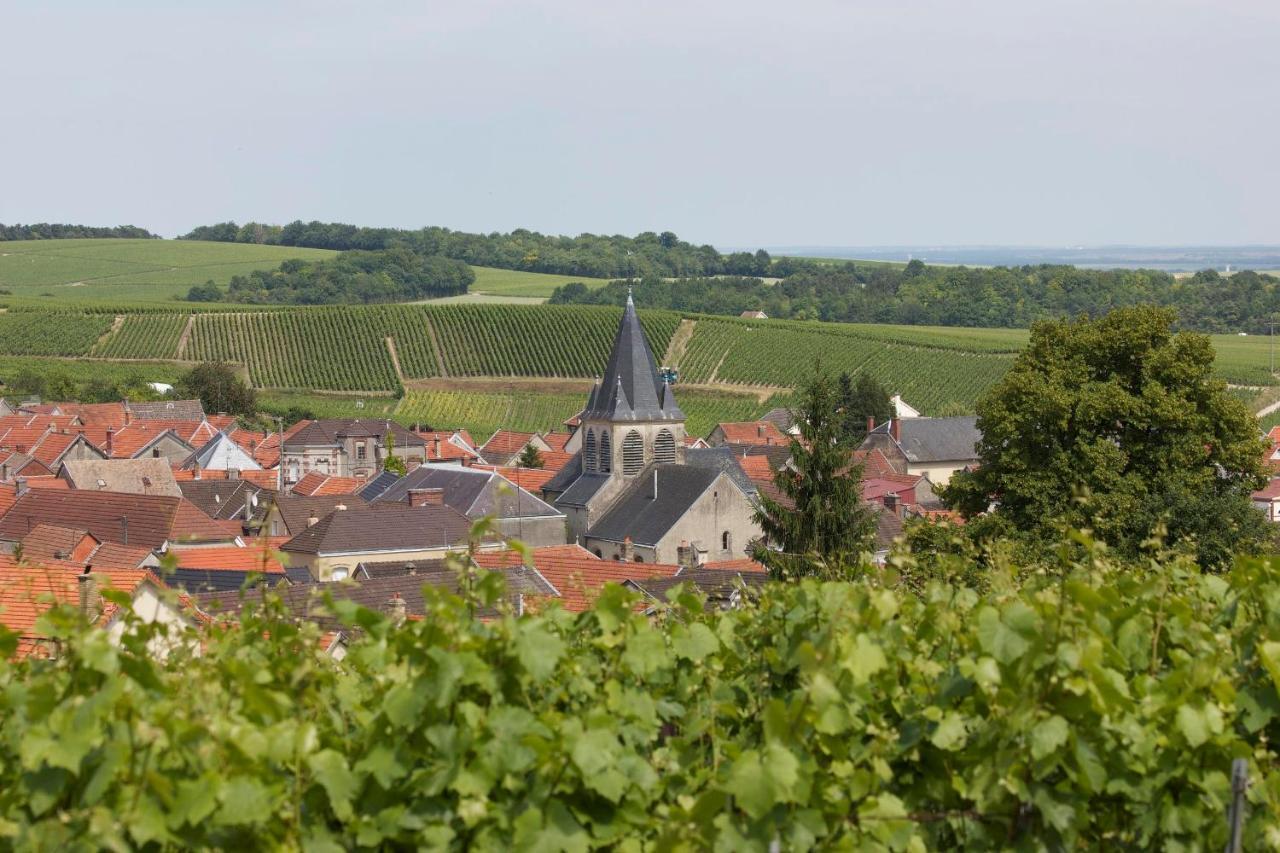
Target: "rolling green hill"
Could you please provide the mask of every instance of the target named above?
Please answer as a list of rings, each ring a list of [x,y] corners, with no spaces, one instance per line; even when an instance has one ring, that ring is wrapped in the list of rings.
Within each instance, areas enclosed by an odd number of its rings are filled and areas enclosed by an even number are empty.
[[[336,256],[333,250],[232,243],[137,239],[65,239],[0,242],[0,289],[10,293],[0,295],[0,301],[28,306],[106,307],[172,303],[183,298],[191,286],[211,280],[223,287],[236,275],[260,269],[271,269],[290,258],[315,259]],[[470,290],[494,301],[512,297],[546,299],[558,285],[580,280],[589,287],[603,286],[605,280],[479,267],[475,267],[476,281]]]

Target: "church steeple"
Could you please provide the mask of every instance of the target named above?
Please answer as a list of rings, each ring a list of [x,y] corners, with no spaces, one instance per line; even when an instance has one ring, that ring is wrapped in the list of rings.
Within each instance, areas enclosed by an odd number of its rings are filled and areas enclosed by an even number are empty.
[[[676,402],[669,385],[660,381],[656,361],[645,337],[629,290],[626,304],[606,367],[597,390],[590,395],[583,418],[613,421],[683,421],[686,417]]]

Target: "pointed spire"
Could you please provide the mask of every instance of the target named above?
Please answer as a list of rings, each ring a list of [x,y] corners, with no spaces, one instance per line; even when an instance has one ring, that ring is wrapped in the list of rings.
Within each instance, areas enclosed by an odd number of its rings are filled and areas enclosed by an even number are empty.
[[[637,421],[684,420],[684,415],[675,402],[674,396],[659,375],[657,365],[638,318],[630,285],[627,299],[602,381],[589,397],[584,416],[601,419]]]

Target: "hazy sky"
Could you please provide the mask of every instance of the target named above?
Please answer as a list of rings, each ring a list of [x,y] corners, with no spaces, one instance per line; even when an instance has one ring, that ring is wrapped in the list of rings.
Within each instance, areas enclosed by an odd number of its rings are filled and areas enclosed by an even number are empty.
[[[1280,2],[1063,0],[813,2],[737,0],[393,3],[0,2],[0,222],[132,223],[170,235],[213,221],[318,219],[411,227],[432,224],[483,231],[528,227],[551,233],[674,231],[689,240],[729,245],[1280,243]]]

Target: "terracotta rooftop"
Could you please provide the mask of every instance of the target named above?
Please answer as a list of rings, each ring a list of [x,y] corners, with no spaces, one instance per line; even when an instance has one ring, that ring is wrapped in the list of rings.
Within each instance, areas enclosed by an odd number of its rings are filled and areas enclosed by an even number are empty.
[[[567,610],[577,612],[587,609],[607,582],[620,583],[626,580],[639,577],[671,577],[679,570],[677,566],[617,562],[601,560],[579,545],[535,547],[530,554],[533,567],[557,589]],[[475,562],[482,567],[493,570],[515,567],[524,564],[522,555],[517,551],[477,552]]]
[[[26,640],[33,641],[40,639],[35,629],[36,620],[54,603],[78,606],[80,598],[80,582],[81,568],[76,565],[60,565],[36,568],[28,565],[18,565],[9,555],[0,555],[0,623]],[[150,582],[161,588],[163,584],[147,570],[104,570],[93,572],[100,589],[104,587],[131,592],[144,582]],[[116,605],[103,600],[102,622],[109,621],[116,611]],[[34,641],[23,647],[28,651],[34,648]]]
[[[237,531],[230,531],[230,522],[216,522],[184,498],[75,490],[34,489],[19,498],[0,520],[0,539],[20,540],[41,523],[86,529],[100,541],[157,548],[166,542],[187,539],[214,541],[233,539]]]
[[[308,471],[292,488],[292,494],[306,496],[331,495],[347,495],[356,494],[359,490],[368,485],[370,480],[352,477],[339,477],[326,474],[316,471]]]
[[[168,552],[176,558],[178,568],[213,570],[248,571],[267,573],[285,573],[285,565],[278,559],[281,555],[277,548],[284,543],[278,538],[274,540],[252,540],[242,547],[234,546],[174,548]]]
[[[493,434],[483,446],[479,448],[481,455],[490,461],[511,456],[521,451],[524,446],[538,434],[530,432],[519,432],[510,430],[500,429]]]
[[[21,541],[21,551],[24,562],[37,563],[54,560],[83,563],[99,543],[87,530],[42,523],[37,525]]]
[[[716,426],[726,443],[737,444],[768,445],[786,445],[791,440],[772,421],[761,420],[746,422],[731,422],[721,423]]]
[[[473,466],[475,469],[494,471],[514,483],[521,488],[536,494],[555,474],[555,470],[545,468],[537,469],[478,464]]]

